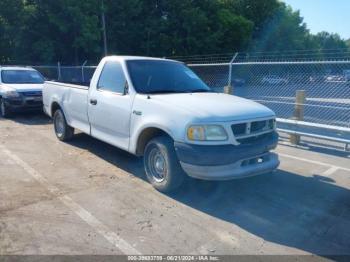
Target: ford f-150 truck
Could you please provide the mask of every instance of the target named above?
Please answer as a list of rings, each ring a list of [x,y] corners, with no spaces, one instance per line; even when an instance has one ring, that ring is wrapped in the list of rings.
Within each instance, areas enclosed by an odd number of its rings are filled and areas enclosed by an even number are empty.
[[[141,57],[111,56],[103,59],[98,66],[91,80],[90,86],[73,85],[55,82],[45,82],[43,90],[44,111],[53,118],[54,128],[57,138],[63,141],[71,139],[76,129],[138,156],[143,156],[145,171],[148,179],[155,188],[163,192],[174,190],[181,185],[186,175],[196,178],[210,180],[224,180],[247,177],[271,172],[279,166],[278,156],[270,151],[276,147],[278,139],[275,124],[275,113],[264,106],[249,100],[230,95],[211,92],[210,88],[192,71],[183,63],[171,60]]]
[[[0,112],[2,117],[9,117],[12,112],[18,111],[41,110],[43,106],[42,99],[42,90],[44,82],[44,78],[39,72],[32,68],[24,67],[0,67]]]

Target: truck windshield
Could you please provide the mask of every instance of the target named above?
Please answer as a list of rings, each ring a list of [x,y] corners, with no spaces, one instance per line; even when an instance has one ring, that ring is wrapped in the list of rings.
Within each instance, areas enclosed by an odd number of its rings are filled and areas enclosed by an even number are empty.
[[[14,84],[40,84],[44,83],[44,79],[40,73],[36,71],[30,70],[3,70],[1,73],[2,81],[3,83]]]
[[[192,71],[187,67],[179,62],[155,60],[128,60],[127,65],[128,69],[133,85],[138,93],[148,94],[161,93],[180,93],[203,92],[209,92],[210,88]]]

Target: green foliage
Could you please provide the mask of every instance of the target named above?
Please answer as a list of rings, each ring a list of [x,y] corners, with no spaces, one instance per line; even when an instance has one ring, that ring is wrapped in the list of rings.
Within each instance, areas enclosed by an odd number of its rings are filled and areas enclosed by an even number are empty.
[[[331,50],[338,49],[344,49],[348,47],[347,44],[347,42],[340,38],[340,36],[338,34],[334,34],[326,32],[321,32],[311,37],[314,43],[314,45],[319,49]]]
[[[151,0],[147,1],[135,0],[130,1],[109,1],[107,7],[107,26],[108,30],[109,46],[113,53],[150,55],[159,56],[199,54],[218,52],[232,52],[232,50],[247,47],[251,34],[252,23],[243,17],[235,15],[229,11],[217,1],[207,0],[167,0],[159,1]]]
[[[110,54],[117,54],[163,56],[223,53],[233,53],[237,51],[275,51],[313,49],[325,49],[348,48],[350,44],[341,39],[338,35],[324,32],[314,35],[310,34],[299,13],[278,0],[130,0],[104,0],[104,9],[106,16],[107,39]],[[103,54],[103,48],[101,22],[102,0],[0,0],[0,62],[5,63],[15,62],[20,63],[51,63],[59,61],[66,63],[81,63],[87,59],[92,63],[96,63]]]
[[[299,11],[293,11],[290,7],[286,7],[283,3],[280,6],[270,18],[269,16],[269,21],[265,25],[259,34],[258,37],[254,43],[254,49],[258,51],[271,51],[296,50],[309,49],[308,42],[309,33],[303,20],[300,16]]]

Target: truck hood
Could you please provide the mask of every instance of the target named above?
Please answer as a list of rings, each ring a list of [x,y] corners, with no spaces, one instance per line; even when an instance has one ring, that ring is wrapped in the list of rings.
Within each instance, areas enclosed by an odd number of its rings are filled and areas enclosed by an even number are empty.
[[[42,91],[43,87],[43,84],[3,84],[3,86],[15,89],[18,92],[35,91]]]
[[[175,108],[181,109],[186,111],[200,120],[217,122],[226,121],[234,121],[245,120],[255,118],[274,117],[275,113],[267,107],[253,101],[230,95],[219,93],[181,93],[177,94],[162,94],[152,95],[151,98],[167,105],[171,105]]]

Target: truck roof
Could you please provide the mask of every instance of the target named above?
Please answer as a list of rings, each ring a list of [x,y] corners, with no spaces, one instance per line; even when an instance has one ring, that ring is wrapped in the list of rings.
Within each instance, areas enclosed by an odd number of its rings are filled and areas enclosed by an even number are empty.
[[[18,66],[0,66],[0,70],[26,70],[35,71],[35,69],[31,68],[32,67]]]
[[[105,60],[138,60],[153,60],[168,61],[179,62],[179,61],[163,58],[150,57],[140,56],[108,56],[103,59]]]

